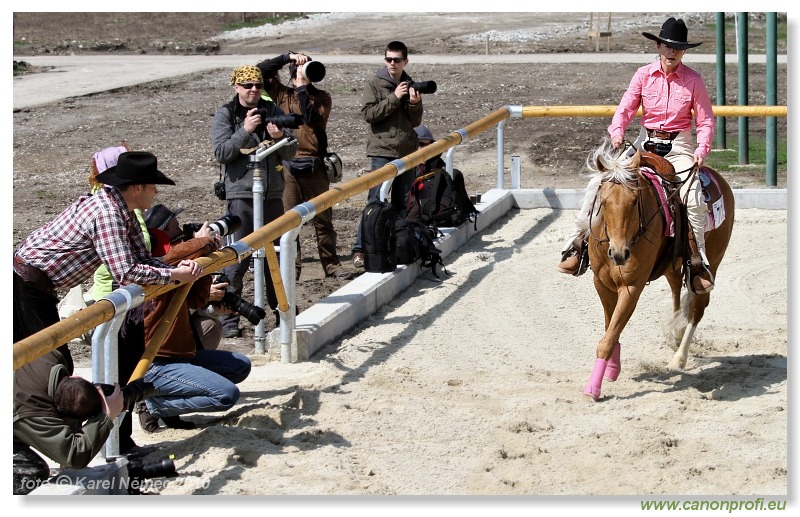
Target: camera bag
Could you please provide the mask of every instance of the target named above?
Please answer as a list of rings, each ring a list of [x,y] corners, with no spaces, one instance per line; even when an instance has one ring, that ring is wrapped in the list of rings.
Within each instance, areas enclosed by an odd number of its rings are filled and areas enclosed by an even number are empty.
[[[407,210],[410,214],[418,212],[419,220],[425,224],[431,224],[437,227],[456,227],[468,220],[474,222],[477,230],[477,217],[479,212],[470,200],[466,190],[463,174],[458,169],[454,169],[452,178],[444,169],[439,168],[417,177],[413,182],[411,192],[407,201]]]
[[[382,273],[394,271],[397,262],[395,225],[396,218],[395,211],[390,203],[378,200],[372,200],[365,208],[362,214],[361,222],[362,250],[364,254],[364,265],[365,271]]]
[[[340,158],[336,153],[331,152],[324,154],[323,163],[325,167],[329,182],[332,183],[336,183],[342,180],[342,162]]]
[[[295,158],[289,162],[289,169],[292,174],[298,176],[307,176],[313,174],[319,164],[319,160],[317,158],[307,157]]]
[[[440,264],[444,267],[441,252],[435,245],[434,240],[438,231],[435,227],[428,226],[420,222],[399,217],[395,221],[396,246],[395,251],[397,264],[409,264],[419,261],[422,268],[430,268],[434,276],[438,278],[435,267]]]

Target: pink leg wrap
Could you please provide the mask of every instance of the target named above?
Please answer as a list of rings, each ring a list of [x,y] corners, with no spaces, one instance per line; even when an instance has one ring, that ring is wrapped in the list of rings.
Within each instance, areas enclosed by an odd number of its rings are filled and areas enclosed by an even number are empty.
[[[613,350],[612,355],[608,362],[604,377],[606,379],[611,381],[615,381],[618,377],[621,371],[620,348],[620,344],[621,343],[617,342]]]
[[[603,359],[597,358],[595,361],[589,380],[584,388],[584,394],[592,397],[596,401],[600,396],[603,378],[607,365],[607,361]]]

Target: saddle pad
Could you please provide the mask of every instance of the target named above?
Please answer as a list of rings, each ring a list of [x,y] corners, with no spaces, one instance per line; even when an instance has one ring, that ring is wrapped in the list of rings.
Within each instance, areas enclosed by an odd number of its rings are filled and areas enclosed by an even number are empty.
[[[699,179],[701,183],[708,209],[706,220],[704,224],[704,231],[707,232],[716,229],[724,222],[726,215],[724,205],[724,200],[721,194],[721,190],[715,176],[706,172],[705,168],[701,168],[699,172]]]
[[[665,220],[664,237],[675,237],[675,224],[667,204],[667,196],[664,187],[658,174],[648,167],[640,167],[640,173],[652,183],[659,199],[661,207]]]

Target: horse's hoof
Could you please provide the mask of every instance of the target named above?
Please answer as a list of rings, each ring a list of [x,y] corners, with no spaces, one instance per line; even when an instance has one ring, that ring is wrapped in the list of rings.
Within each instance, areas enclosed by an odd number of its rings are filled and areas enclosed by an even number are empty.
[[[671,361],[667,366],[668,370],[675,372],[681,372],[685,369],[685,364],[681,365],[679,361]]]
[[[593,386],[588,384],[584,387],[583,394],[585,399],[590,400],[596,402],[600,398],[601,390],[601,386]]]

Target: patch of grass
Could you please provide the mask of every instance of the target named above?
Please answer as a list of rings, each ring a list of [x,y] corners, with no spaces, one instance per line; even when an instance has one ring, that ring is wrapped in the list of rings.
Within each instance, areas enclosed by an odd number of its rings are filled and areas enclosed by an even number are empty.
[[[22,61],[13,61],[13,76],[23,75],[30,71],[29,67],[29,63]]]
[[[276,25],[288,21],[296,19],[303,18],[304,14],[299,12],[295,13],[283,12],[281,13],[274,13],[275,16],[265,17],[260,17],[249,19],[245,18],[245,20],[230,23],[225,25],[222,29],[224,31],[232,31],[243,28],[257,27],[268,24]]]
[[[738,137],[735,135],[728,135],[726,143],[733,148],[719,151],[713,151],[708,157],[707,164],[716,170],[721,172],[725,171],[740,170],[748,167],[744,165],[739,165],[739,156]],[[750,136],[748,143],[748,151],[749,165],[757,166],[762,169],[766,166],[766,137],[762,136]],[[776,168],[778,173],[786,173],[787,169],[787,140],[785,136],[778,138],[776,156]]]

